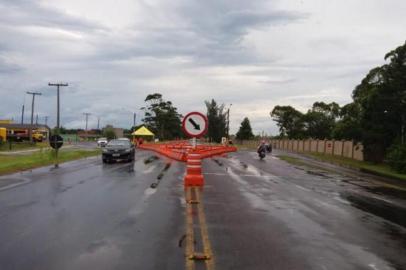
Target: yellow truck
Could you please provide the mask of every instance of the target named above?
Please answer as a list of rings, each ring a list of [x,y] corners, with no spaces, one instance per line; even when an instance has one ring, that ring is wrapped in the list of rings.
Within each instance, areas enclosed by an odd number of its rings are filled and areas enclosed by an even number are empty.
[[[42,142],[44,138],[44,135],[42,133],[38,132],[34,132],[32,135],[34,141],[38,142]]]
[[[7,137],[7,132],[6,128],[1,128],[0,126],[0,143],[5,142]]]

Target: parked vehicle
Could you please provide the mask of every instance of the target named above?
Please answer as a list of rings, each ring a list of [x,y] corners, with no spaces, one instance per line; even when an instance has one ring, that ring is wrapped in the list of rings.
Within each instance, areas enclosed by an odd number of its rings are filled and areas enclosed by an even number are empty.
[[[34,132],[32,135],[33,141],[38,142],[42,142],[44,138],[44,135],[42,133],[38,132]]]
[[[6,141],[7,136],[7,132],[6,128],[0,128],[0,143],[2,143]]]
[[[116,139],[109,142],[108,142],[106,146],[103,148],[102,153],[102,159],[104,163],[107,163],[114,160],[121,160],[134,161],[135,149],[134,145],[128,140]]]
[[[97,145],[100,147],[104,147],[106,146],[108,142],[107,138],[103,137],[101,139],[100,137],[97,141]]]

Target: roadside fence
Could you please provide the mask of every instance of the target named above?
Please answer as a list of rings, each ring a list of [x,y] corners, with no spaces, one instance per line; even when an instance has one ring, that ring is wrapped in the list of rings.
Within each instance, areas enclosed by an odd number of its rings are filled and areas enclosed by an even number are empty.
[[[349,158],[362,161],[364,160],[363,153],[363,145],[360,143],[356,143],[352,141],[338,140],[318,140],[314,139],[298,140],[280,139],[282,140],[271,140],[269,141],[274,149],[277,149],[295,152],[301,152],[322,153],[322,154],[338,156]],[[248,141],[244,141],[242,145],[250,147],[255,147],[259,145],[261,141],[255,140]]]

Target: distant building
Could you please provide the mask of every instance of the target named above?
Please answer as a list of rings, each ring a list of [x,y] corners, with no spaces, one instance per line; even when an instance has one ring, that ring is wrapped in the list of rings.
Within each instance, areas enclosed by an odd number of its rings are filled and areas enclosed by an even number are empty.
[[[124,137],[124,129],[122,128],[115,128],[111,125],[106,125],[104,129],[111,129],[113,130],[116,137],[116,138],[120,138]]]
[[[115,134],[116,138],[120,138],[124,137],[124,129],[122,128],[113,128],[113,130]]]

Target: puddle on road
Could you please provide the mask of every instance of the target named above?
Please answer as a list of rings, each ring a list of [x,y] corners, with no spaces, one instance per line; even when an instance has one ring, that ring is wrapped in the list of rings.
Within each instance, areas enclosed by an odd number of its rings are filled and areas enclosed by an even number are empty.
[[[406,228],[406,208],[386,201],[375,198],[364,196],[360,194],[351,192],[341,192],[340,195],[343,198],[349,201],[351,205],[359,209],[397,224]]]
[[[220,160],[216,159],[213,158],[212,160],[218,165],[222,167],[223,165],[223,164]]]
[[[151,166],[141,172],[143,172],[143,174],[147,174],[151,173],[156,169],[157,165],[153,165]]]
[[[159,159],[159,157],[155,155],[149,157],[145,159],[144,160],[144,164],[148,164],[154,161]]]
[[[121,251],[117,244],[111,241],[104,240],[98,241],[90,244],[86,252],[82,254],[73,261],[74,269],[95,269],[95,265],[98,270],[109,269],[113,269],[117,261],[121,255]]]
[[[401,199],[406,200],[406,192],[405,190],[387,187],[382,186],[379,186],[375,187],[364,187],[364,188],[373,193],[380,195],[384,195],[396,198],[400,198]]]

